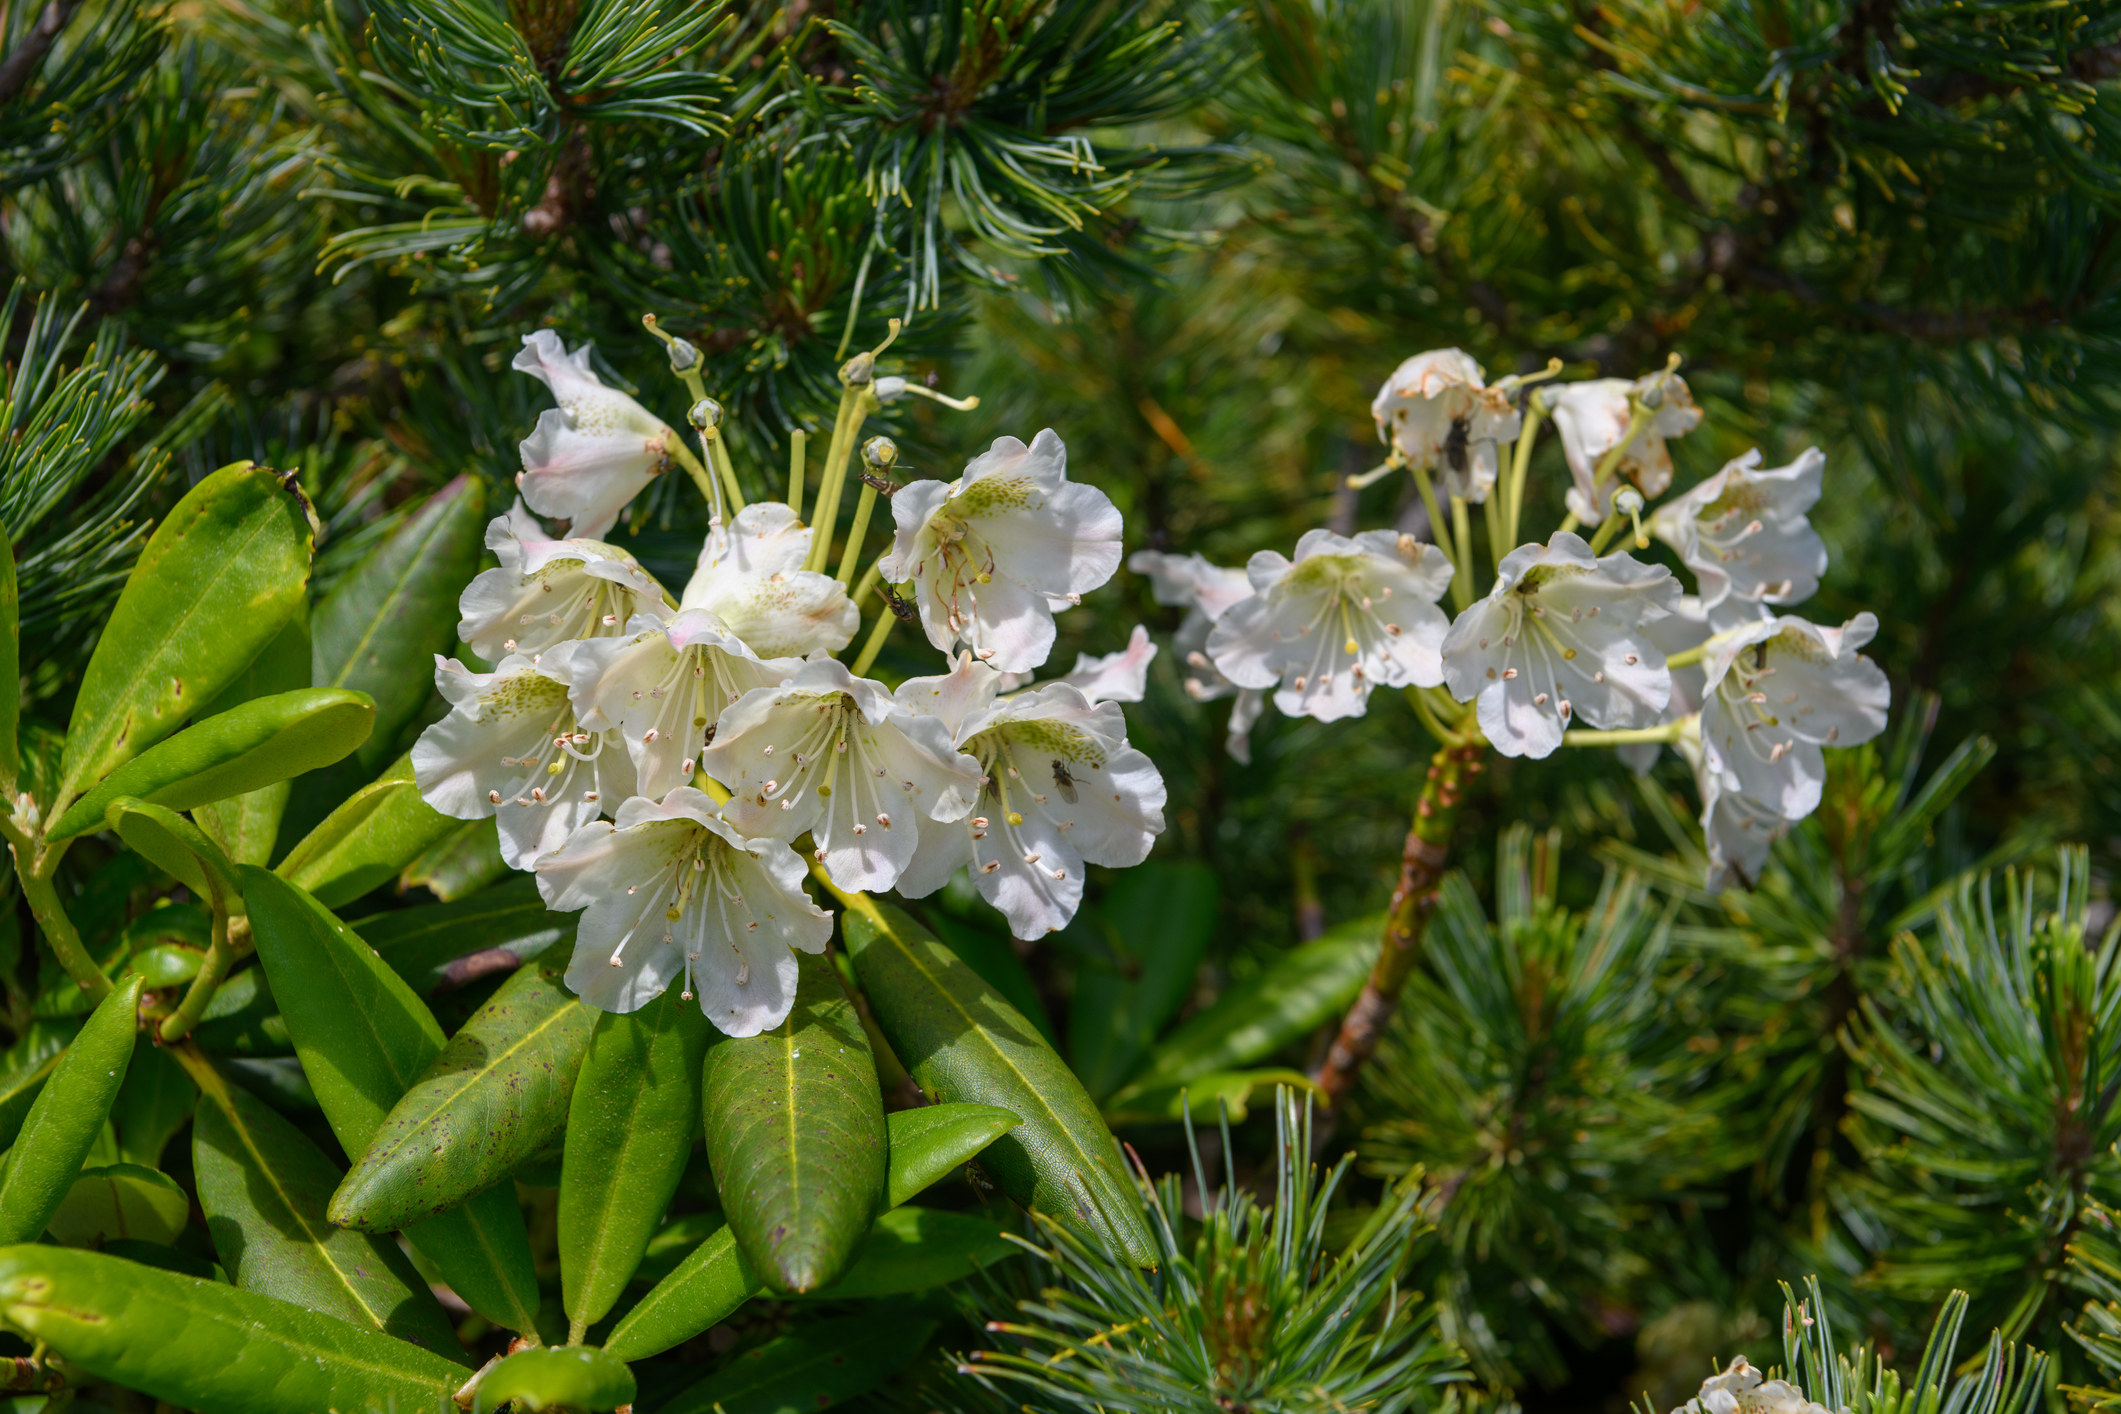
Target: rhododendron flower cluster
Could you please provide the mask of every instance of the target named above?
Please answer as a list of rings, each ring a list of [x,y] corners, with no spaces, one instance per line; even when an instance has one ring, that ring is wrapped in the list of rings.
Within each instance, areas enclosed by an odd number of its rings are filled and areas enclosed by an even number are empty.
[[[1329,722],[1365,713],[1374,688],[1404,688],[1436,735],[1510,756],[1545,758],[1564,744],[1617,746],[1641,770],[1668,744],[1695,764],[1710,888],[1756,879],[1775,837],[1820,805],[1824,747],[1858,745],[1882,731],[1890,694],[1883,672],[1858,652],[1877,630],[1871,614],[1823,627],[1786,611],[1817,591],[1828,551],[1806,516],[1821,494],[1825,458],[1814,448],[1771,470],[1756,449],[1642,517],[1674,481],[1670,444],[1703,421],[1676,361],[1641,378],[1546,384],[1552,373],[1488,382],[1480,365],[1459,349],[1440,349],[1409,357],[1384,383],[1371,408],[1388,460],[1356,486],[1398,470],[1413,477],[1429,525],[1426,539],[1397,530],[1306,531],[1290,556],[1261,549],[1241,572],[1194,556],[1141,551],[1129,562],[1160,602],[1188,609],[1176,636],[1188,693],[1201,702],[1235,694],[1226,740],[1233,756],[1248,758],[1250,731],[1269,696],[1281,713]],[[1542,420],[1554,424],[1568,472],[1566,522],[1541,541],[1518,537],[1532,441]],[[1479,597],[1469,506],[1481,505],[1492,559],[1492,588]],[[1657,539],[1672,549],[1694,592],[1667,566],[1637,557]]]
[[[794,1002],[797,951],[822,951],[831,925],[806,888],[813,867],[839,890],[931,893],[962,868],[1024,939],[1065,926],[1082,903],[1086,866],[1140,863],[1163,828],[1164,784],[1149,758],[1129,746],[1120,702],[1140,700],[1155,646],[1140,628],[1114,653],[1082,657],[1066,677],[1031,683],[1055,645],[1055,616],[1107,582],[1120,565],[1122,516],[1102,490],[1069,478],[1065,445],[1054,431],[999,439],[956,478],[894,486],[878,475],[897,455],[887,439],[871,438],[837,576],[826,572],[861,419],[907,389],[903,379],[875,379],[873,353],[849,361],[835,441],[807,522],[798,472],[786,500],[746,503],[692,358],[671,360],[692,393],[696,455],[672,428],[592,372],[588,355],[545,330],[527,337],[515,366],[545,382],[557,401],[522,444],[521,503],[490,525],[487,543],[499,562],[464,589],[460,637],[491,669],[440,658],[436,681],[451,709],[415,745],[412,768],[425,800],[451,817],[496,819],[504,862],[534,873],[549,907],[583,912],[567,983],[588,1004],[633,1012],[676,982],[725,1034],[748,1037],[782,1023]],[[638,493],[681,464],[699,485],[711,517],[693,576],[676,597],[606,536]],[[867,675],[884,635],[899,616],[916,617],[947,671],[892,687]],[[889,494],[895,535],[860,583],[853,580],[877,499]],[[1432,681],[1440,618],[1415,591],[1406,596],[1425,643],[1422,672]],[[842,663],[867,614],[872,628],[858,658]],[[1392,584],[1434,582],[1391,561]],[[555,537],[537,515],[568,521]]]

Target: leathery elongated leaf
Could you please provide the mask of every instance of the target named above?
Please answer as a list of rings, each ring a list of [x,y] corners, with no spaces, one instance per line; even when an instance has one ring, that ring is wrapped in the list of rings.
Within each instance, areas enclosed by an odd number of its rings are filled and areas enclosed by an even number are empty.
[[[108,804],[121,797],[134,797],[178,811],[237,796],[345,757],[370,736],[374,718],[373,705],[365,694],[337,689],[307,688],[253,700],[196,723],[134,757],[85,794],[51,828],[49,839],[66,839],[101,827]]]
[[[1024,1122],[984,1151],[980,1165],[1012,1200],[1055,1217],[1145,1266],[1154,1265],[1157,1250],[1117,1143],[1081,1083],[1033,1027],[988,984],[904,912],[862,896],[845,896],[842,931],[873,1014],[894,1051],[931,1098],[996,1105],[1020,1116]]]
[[[1200,864],[1163,864],[1150,862],[1124,872],[1097,909],[1079,916],[1102,935],[1111,960],[1107,966],[1085,966],[1079,974],[1069,1016],[1069,1057],[1086,1088],[1096,1097],[1111,1093],[1139,1064],[1159,1029],[1175,1014],[1192,988],[1216,925],[1218,893],[1214,872]]]
[[[194,1123],[193,1151],[197,1191],[220,1262],[238,1286],[392,1335],[461,1362],[464,1357],[445,1314],[397,1245],[330,1225],[324,1208],[341,1175],[338,1167],[292,1124],[219,1074],[204,1057],[186,1047],[177,1053],[202,1094]]]
[[[292,779],[280,779],[245,793],[195,807],[191,813],[196,823],[236,862],[257,865],[268,864],[292,787]],[[202,713],[202,719],[257,699],[312,687],[308,608],[305,602],[271,642]]]
[[[711,1232],[618,1323],[604,1348],[630,1362],[658,1354],[710,1328],[755,1295],[765,1295],[765,1288],[726,1225]],[[887,1202],[901,1205],[971,1158],[1020,1122],[1014,1114],[991,1106],[947,1103],[892,1113],[886,1118],[890,1149]]]
[[[243,869],[259,960],[269,975],[283,978],[289,995],[287,1026],[319,1104],[345,1152],[358,1155],[367,1149],[392,1107],[425,1071],[445,1045],[442,1030],[420,999],[349,929],[314,899],[261,868]],[[533,1330],[539,1298],[525,1224],[513,1193],[499,1188],[407,1230],[406,1236],[462,1298],[485,1318],[514,1331]]]
[[[767,1284],[788,1292],[808,1292],[833,1280],[845,1267],[885,1197],[888,1141],[873,1052],[829,957],[798,952],[799,979],[793,1006],[782,1024],[750,1039],[719,1037],[706,1056],[704,1097],[707,1152],[731,1231]]]
[[[98,1253],[35,1245],[0,1248],[0,1316],[90,1374],[199,1414],[311,1414],[325,1410],[447,1414],[464,1368],[417,1346],[267,1296]]]
[[[33,1020],[22,1035],[0,1060],[0,1148],[13,1143],[36,1098],[63,1055],[81,1023],[71,1018]]]
[[[485,488],[481,479],[461,475],[440,490],[333,587],[317,608],[312,622],[313,682],[320,687],[348,688],[369,694],[376,703],[376,733],[357,759],[373,771],[396,745],[400,730],[428,698],[433,688],[433,658],[454,643],[458,596],[476,571],[485,520]]]
[[[396,910],[354,923],[355,928],[397,974],[422,995],[498,972],[511,971],[524,962],[573,937],[577,915],[547,911],[534,877],[519,875],[501,884],[458,901]]]
[[[1134,1095],[1215,1073],[1234,1071],[1268,1056],[1344,1010],[1358,994],[1375,960],[1384,919],[1375,916],[1343,924],[1280,957],[1258,976],[1227,991],[1217,1002],[1179,1027],[1157,1047],[1154,1057],[1108,1104],[1122,1110]]]
[[[218,694],[271,642],[304,600],[313,541],[308,508],[276,472],[244,461],[221,469],[190,490],[164,518],[141,552],[85,670],[67,734],[58,800],[70,799],[158,741]]]
[[[165,1145],[192,1115],[198,1090],[167,1047],[152,1046],[138,1048],[113,1107],[112,1120],[117,1132],[120,1160],[158,1169]]]
[[[881,1321],[862,1316],[820,1322],[799,1328],[740,1355],[722,1370],[691,1386],[663,1407],[664,1414],[793,1414],[824,1409],[876,1387],[912,1361],[935,1328],[933,1319]]]
[[[274,872],[305,889],[329,908],[358,898],[393,878],[408,862],[460,823],[432,809],[419,794],[408,754],[401,757],[376,780],[346,800],[291,849]]]
[[[98,1246],[111,1241],[139,1241],[164,1245],[174,1242],[186,1225],[190,1209],[190,1197],[169,1177],[150,1167],[121,1162],[83,1169],[50,1221],[47,1234],[64,1246]]]
[[[171,809],[123,795],[110,802],[107,815],[109,825],[128,846],[185,885],[199,900],[210,900],[222,912],[242,912],[241,896],[234,877],[234,866],[218,845],[192,822]]]
[[[563,1126],[596,1014],[566,991],[560,970],[534,966],[521,969],[464,1026],[393,1108],[335,1196],[329,1211],[334,1222],[372,1230],[400,1229],[449,1208],[505,1179],[517,1165],[539,1153]]]
[[[604,1350],[576,1345],[564,1347],[534,1347],[510,1355],[485,1373],[479,1384],[473,1414],[497,1414],[513,1400],[527,1411],[565,1410],[572,1414],[601,1414],[633,1403],[637,1383],[627,1366]]]
[[[89,1017],[38,1095],[0,1174],[0,1245],[30,1241],[40,1235],[66,1196],[105,1125],[129,1064],[137,1033],[142,980],[136,975],[123,979]]]
[[[885,1213],[875,1223],[849,1269],[836,1281],[813,1294],[822,1300],[865,1299],[911,1293],[949,1284],[1019,1252],[997,1224],[976,1215],[908,1206]]]
[[[700,1120],[702,1069],[711,1029],[698,1006],[672,987],[639,1011],[598,1015],[570,1105],[557,1206],[557,1224],[565,1310],[573,1323],[586,1329],[609,1312],[635,1271],[681,1179]]]

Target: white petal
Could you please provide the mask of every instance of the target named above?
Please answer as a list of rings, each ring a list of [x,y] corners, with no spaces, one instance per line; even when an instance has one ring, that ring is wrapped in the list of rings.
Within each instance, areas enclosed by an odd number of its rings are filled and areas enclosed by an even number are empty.
[[[1079,654],[1074,669],[1062,679],[1082,692],[1089,701],[1141,702],[1145,697],[1148,668],[1158,651],[1144,626],[1136,625],[1131,631],[1127,647],[1120,651],[1097,657]]]
[[[1253,592],[1247,571],[1214,565],[1198,554],[1180,556],[1145,550],[1136,552],[1127,562],[1130,569],[1151,579],[1152,595],[1159,604],[1199,609],[1210,622]]]
[[[481,656],[494,661],[513,652],[535,654],[564,641],[615,634],[637,614],[669,615],[661,586],[629,554],[594,540],[521,539],[513,514],[494,518],[488,526],[487,545],[501,561],[500,567],[479,573],[461,595],[458,636]]]
[[[965,721],[993,704],[1004,677],[966,652],[955,656],[948,674],[908,679],[894,692],[894,701],[909,714],[939,718],[955,742]]]
[[[799,525],[789,507],[775,501],[748,505],[729,526],[711,532],[680,606],[713,614],[763,658],[799,657],[816,652],[835,652],[847,646],[859,625],[859,613],[844,589],[832,576],[800,569],[811,545],[811,529]]]

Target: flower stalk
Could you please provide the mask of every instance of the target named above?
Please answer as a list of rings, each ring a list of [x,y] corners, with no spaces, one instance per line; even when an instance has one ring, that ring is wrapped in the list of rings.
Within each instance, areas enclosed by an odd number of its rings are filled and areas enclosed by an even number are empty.
[[[236,961],[247,951],[248,928],[247,917],[231,918],[219,907],[214,909],[211,942],[199,969],[178,1008],[161,1021],[158,1034],[165,1045],[183,1041],[198,1023]]]
[[[1360,995],[1347,1013],[1330,1048],[1311,1076],[1326,1105],[1337,1107],[1376,1048],[1397,1008],[1399,996],[1420,958],[1425,931],[1437,907],[1438,893],[1450,857],[1449,842],[1468,783],[1484,768],[1485,744],[1451,735],[1434,752],[1403,848],[1401,869],[1380,944],[1380,954]]]

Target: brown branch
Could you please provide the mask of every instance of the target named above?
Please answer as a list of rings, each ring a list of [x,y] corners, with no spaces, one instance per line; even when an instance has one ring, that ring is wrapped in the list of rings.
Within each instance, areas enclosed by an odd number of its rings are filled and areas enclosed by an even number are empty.
[[[1482,769],[1483,747],[1447,744],[1436,751],[1403,848],[1402,865],[1376,962],[1361,994],[1348,1012],[1333,1043],[1312,1077],[1326,1105],[1337,1105],[1374,1052],[1398,1004],[1399,996],[1421,955],[1420,946],[1437,904],[1437,894],[1449,857],[1449,841],[1467,782]]]
[[[81,0],[49,0],[38,19],[4,61],[0,61],[0,104],[7,104],[15,99],[44,59],[78,7]]]

